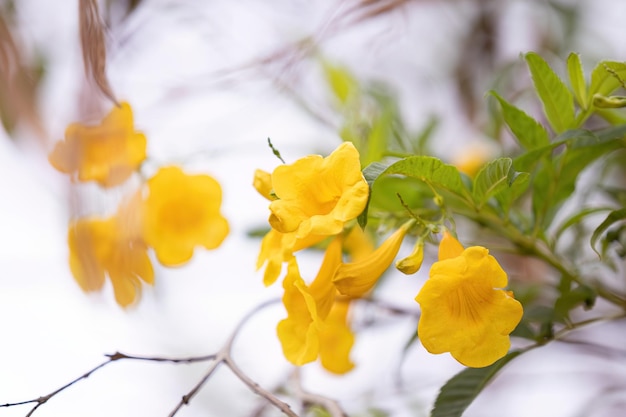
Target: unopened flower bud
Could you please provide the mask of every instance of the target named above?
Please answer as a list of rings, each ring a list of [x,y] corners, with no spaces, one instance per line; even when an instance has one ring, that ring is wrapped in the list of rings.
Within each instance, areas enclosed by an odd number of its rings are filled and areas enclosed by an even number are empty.
[[[420,268],[422,264],[424,257],[424,244],[422,240],[418,240],[411,254],[404,258],[396,262],[395,267],[401,272],[407,275],[413,274],[417,272]]]

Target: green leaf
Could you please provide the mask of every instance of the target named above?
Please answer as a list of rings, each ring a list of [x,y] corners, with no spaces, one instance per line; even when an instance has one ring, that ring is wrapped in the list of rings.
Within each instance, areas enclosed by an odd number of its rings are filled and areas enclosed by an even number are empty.
[[[587,98],[587,90],[584,73],[579,54],[575,53],[570,53],[567,60],[567,67],[570,83],[575,96],[578,103],[581,108],[586,109],[588,105]]]
[[[622,85],[619,80],[615,75],[616,73],[622,80],[626,80],[626,63],[607,61],[601,61],[594,69],[591,74],[591,81],[589,90],[587,108],[589,106],[594,95],[598,94],[602,96],[608,96]],[[612,70],[615,74],[611,73]]]
[[[595,229],[593,233],[590,241],[592,249],[601,257],[601,254],[596,250],[596,246],[597,242],[600,237],[609,227],[615,223],[626,219],[626,208],[621,209],[612,211],[602,223]]]
[[[431,417],[461,417],[463,413],[501,368],[521,353],[520,351],[513,351],[490,366],[482,368],[466,368],[452,378],[441,388],[433,409],[431,412]]]
[[[418,179],[436,188],[440,188],[451,192],[463,197],[465,197],[467,191],[462,181],[461,176],[457,168],[451,165],[445,164],[437,158],[429,156],[412,156],[400,160],[389,166],[383,173],[386,174],[399,174]]]
[[[581,305],[586,309],[591,309],[594,305],[596,300],[597,294],[592,288],[585,285],[579,285],[578,287],[561,295],[556,301],[555,306],[555,314],[560,318],[569,318],[569,312],[573,309]]]
[[[539,55],[531,52],[525,55],[526,60],[531,74],[536,91],[543,104],[545,114],[551,126],[556,133],[561,133],[569,129],[574,127],[574,106],[572,94],[567,87],[559,77]]]
[[[505,213],[507,214],[513,202],[523,195],[528,188],[530,183],[530,174],[526,172],[520,172],[515,175],[513,180],[510,184],[508,188],[495,195],[496,199]]]
[[[578,212],[571,216],[566,220],[556,229],[555,234],[555,240],[557,241],[566,230],[575,225],[580,223],[584,218],[590,215],[595,214],[599,212],[611,210],[610,208],[602,207],[592,207],[590,208],[586,208]]]
[[[511,185],[515,177],[515,170],[511,171],[512,161],[510,158],[499,158],[485,165],[478,173],[473,182],[473,196],[479,207],[488,201],[492,196],[496,195],[505,190]]]
[[[549,136],[547,131],[540,123],[523,111],[509,103],[493,90],[489,92],[498,100],[502,109],[504,119],[521,146],[529,150],[544,146],[549,144]]]
[[[369,187],[369,193],[368,200],[365,207],[363,211],[357,218],[358,223],[361,228],[365,228],[368,218],[368,214],[369,204],[371,200],[372,189],[372,185],[380,175],[384,172],[387,167],[386,165],[379,162],[373,162],[366,167],[362,172],[365,179]]]
[[[345,105],[348,101],[359,89],[359,85],[357,81],[347,69],[342,67],[333,65],[324,61],[323,66],[324,73],[333,93],[340,103]]]

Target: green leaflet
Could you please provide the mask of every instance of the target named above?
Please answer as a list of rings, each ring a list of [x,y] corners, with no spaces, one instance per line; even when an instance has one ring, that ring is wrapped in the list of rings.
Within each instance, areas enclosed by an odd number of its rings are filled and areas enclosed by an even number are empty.
[[[332,65],[326,62],[323,62],[323,67],[324,73],[333,93],[340,103],[344,105],[348,102],[349,98],[351,97],[359,91],[359,86],[358,82],[346,68]]]
[[[569,79],[574,95],[580,107],[587,110],[588,104],[587,100],[587,91],[583,68],[581,62],[579,54],[575,53],[570,53],[567,60],[567,67]]]
[[[437,158],[429,156],[412,156],[400,160],[389,166],[382,174],[399,174],[419,179],[436,188],[444,189],[464,198],[467,194],[467,191],[463,184],[460,173],[457,168],[451,165],[445,164]]]
[[[372,185],[376,180],[385,170],[387,166],[379,162],[373,162],[366,167],[362,172],[365,179],[368,184],[369,188],[369,193],[368,200],[365,207],[363,211],[357,218],[358,223],[361,228],[365,228],[368,218],[368,214],[369,204],[371,200],[372,189]]]
[[[510,187],[517,176],[517,172],[511,168],[513,163],[510,158],[499,158],[485,165],[477,174],[473,182],[473,196],[479,208],[487,202],[492,196],[496,196]]]
[[[598,64],[591,73],[591,80],[588,97],[587,107],[591,105],[590,101],[594,95],[607,96],[621,86],[620,80],[614,75],[616,74],[624,80],[626,80],[626,64],[621,62],[603,61]]]
[[[539,55],[531,52],[525,55],[526,60],[531,74],[536,91],[543,105],[546,116],[551,126],[556,133],[561,133],[569,129],[574,127],[574,106],[572,94],[567,87],[559,77]]]
[[[431,412],[431,417],[461,417],[463,413],[466,409],[480,393],[501,368],[521,353],[521,351],[513,351],[490,366],[482,368],[467,368],[462,371],[449,380],[440,390],[433,409]]]
[[[545,128],[533,118],[523,111],[509,103],[494,91],[490,91],[490,94],[496,98],[500,104],[503,113],[503,117],[506,123],[522,147],[529,150],[548,145],[549,143],[549,135]]]
[[[626,219],[626,207],[621,209],[612,211],[607,217],[594,231],[590,240],[591,246],[596,253],[601,257],[602,255],[597,251],[596,246],[597,242],[600,237],[609,227],[615,223]]]

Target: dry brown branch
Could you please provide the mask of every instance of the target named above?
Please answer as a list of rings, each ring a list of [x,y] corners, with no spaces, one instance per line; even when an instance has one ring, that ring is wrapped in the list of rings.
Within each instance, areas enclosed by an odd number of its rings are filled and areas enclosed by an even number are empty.
[[[231,355],[232,347],[236,337],[248,320],[261,310],[271,305],[276,304],[282,300],[277,298],[269,300],[259,305],[244,316],[233,331],[222,348],[217,353],[202,356],[183,358],[172,358],[130,355],[118,352],[105,355],[108,359],[85,373],[46,395],[24,401],[0,404],[0,408],[5,408],[31,404],[35,404],[25,417],[31,417],[37,409],[55,396],[90,376],[95,372],[113,362],[121,360],[135,360],[155,362],[168,362],[176,364],[212,361],[207,371],[198,383],[185,395],[181,399],[169,416],[174,416],[181,408],[189,403],[215,371],[222,362],[245,384],[254,392],[262,397],[289,417],[299,417],[291,409],[289,405],[280,400],[273,394],[256,383],[236,365]]]
[[[35,71],[25,65],[20,46],[13,36],[9,26],[1,13],[0,15],[0,117],[6,130],[10,133],[15,125],[22,120],[28,123],[40,138],[45,138],[45,131],[36,107],[37,77]]]
[[[331,398],[309,392],[303,389],[301,381],[299,368],[296,368],[292,374],[291,379],[295,392],[295,396],[301,400],[306,405],[317,405],[322,407],[329,413],[331,417],[348,417],[347,413],[343,410],[337,401]]]
[[[119,104],[110,86],[106,73],[106,64],[107,60],[106,55],[105,27],[100,15],[98,8],[97,0],[79,0],[79,19],[80,37],[84,68],[86,75],[93,80],[103,94],[117,105]]]

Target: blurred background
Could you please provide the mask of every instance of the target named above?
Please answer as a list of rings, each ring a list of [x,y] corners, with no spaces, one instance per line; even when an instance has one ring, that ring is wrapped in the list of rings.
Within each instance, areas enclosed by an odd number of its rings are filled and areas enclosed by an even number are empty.
[[[268,136],[288,163],[309,153],[329,154],[340,142],[345,120],[323,67],[330,64],[353,76],[374,100],[372,106],[393,105],[403,129],[413,135],[429,134],[432,153],[448,162],[461,161],[473,152],[489,157],[510,145],[505,130],[488,116],[494,110],[484,94],[493,88],[512,101],[530,97],[529,76],[520,54],[536,50],[563,75],[567,54],[578,51],[588,72],[600,59],[626,61],[626,3],[612,0],[271,0],[114,0],[99,2],[107,27],[107,75],[115,96],[133,106],[136,128],[148,136],[148,172],[171,162],[216,177],[224,189],[223,212],[230,221],[231,235],[216,251],[197,250],[190,264],[174,269],[159,268],[155,262],[156,282],[136,305],[124,310],[115,303],[109,283],[102,293],[84,294],[73,280],[68,266],[67,223],[76,215],[112,213],[124,192],[123,188],[104,190],[90,184],[73,184],[49,165],[46,157],[69,123],[97,121],[112,105],[85,77],[80,46],[77,1],[0,0],[1,84],[0,181],[0,404],[32,399],[51,392],[105,360],[104,354],[119,351],[129,354],[168,357],[198,356],[216,352],[244,314],[265,300],[281,296],[281,285],[265,288],[255,266],[260,241],[247,234],[266,225],[267,203],[251,186],[255,168],[271,171],[279,162],[267,146]],[[426,416],[440,386],[462,368],[447,355],[430,356],[418,343],[403,351],[417,324],[415,319],[362,309],[355,325],[360,328],[352,356],[358,367],[345,377],[331,376],[316,363],[303,367],[303,383],[308,390],[337,398],[351,416]],[[554,345],[514,362],[467,411],[466,416],[618,416],[626,403],[624,365],[605,353],[591,359],[578,349]],[[36,411],[36,416],[166,416],[203,375],[209,364],[178,365],[119,360],[57,396]],[[279,303],[258,313],[239,334],[233,354],[236,361],[253,379],[269,390],[282,388],[292,369],[282,356],[274,326],[285,315]],[[232,416],[279,415],[223,367],[178,416]],[[378,297],[409,310],[418,308],[413,299],[427,275],[427,265],[415,277],[388,275]],[[607,326],[600,332],[610,345],[624,346],[626,337]],[[301,271],[316,271],[321,257],[316,254],[301,258]],[[31,407],[0,408],[0,416],[25,416]]]

